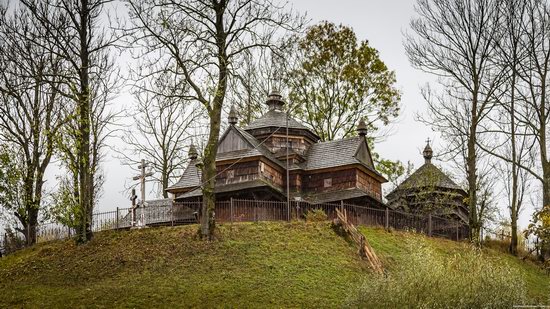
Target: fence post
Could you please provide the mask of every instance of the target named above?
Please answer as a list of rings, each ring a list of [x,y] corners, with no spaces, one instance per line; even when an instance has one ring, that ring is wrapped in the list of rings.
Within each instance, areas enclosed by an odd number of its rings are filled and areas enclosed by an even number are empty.
[[[389,230],[389,207],[386,207],[385,210],[385,229],[388,230]]]
[[[118,231],[119,227],[119,207],[117,207],[116,212],[116,228]]]
[[[170,212],[171,226],[174,226],[174,201],[172,201],[170,205],[171,207]]]
[[[286,203],[285,201],[286,205],[286,221],[290,222],[290,199],[287,198]],[[287,193],[288,195],[288,192]]]
[[[231,196],[230,201],[230,220],[232,226],[233,223],[233,199]]]
[[[253,212],[254,220],[252,221],[256,222],[257,220],[256,214],[257,210],[257,202],[255,201],[253,201],[253,210],[254,210]]]
[[[428,236],[432,237],[432,217],[431,213],[429,214],[428,215]]]

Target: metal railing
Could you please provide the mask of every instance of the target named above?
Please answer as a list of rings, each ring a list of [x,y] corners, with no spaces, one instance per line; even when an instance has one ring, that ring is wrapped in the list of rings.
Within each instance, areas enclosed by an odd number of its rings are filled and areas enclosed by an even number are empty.
[[[327,215],[327,219],[331,220],[336,218],[336,209],[346,210],[348,220],[355,225],[372,226],[421,233],[431,236],[457,240],[468,238],[468,226],[460,222],[445,218],[429,215],[418,215],[389,209],[373,208],[343,203],[310,204],[302,201],[291,201],[287,206],[287,202],[278,201],[231,199],[223,201],[216,201],[215,212],[215,220],[222,223],[272,221],[304,220],[309,212],[316,210],[321,210]],[[97,232],[107,230],[127,229],[142,226],[163,226],[197,223],[200,219],[201,202],[177,202],[169,205],[153,206],[147,206],[143,208],[118,208],[114,211],[94,213],[92,217],[92,231]],[[76,234],[75,230],[57,222],[41,224],[37,229],[37,242],[70,238]],[[8,235],[0,235],[0,251],[13,251],[13,247],[7,243],[15,241],[8,239]]]

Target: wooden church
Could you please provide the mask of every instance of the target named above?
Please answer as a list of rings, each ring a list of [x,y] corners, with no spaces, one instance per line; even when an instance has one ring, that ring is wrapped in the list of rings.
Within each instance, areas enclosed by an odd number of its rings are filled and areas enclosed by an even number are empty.
[[[225,200],[231,198],[286,201],[288,193],[291,200],[304,201],[314,204],[345,201],[344,202],[373,207],[383,207],[381,184],[388,181],[375,169],[366,138],[366,128],[363,121],[358,124],[356,137],[324,142],[319,142],[319,137],[312,131],[293,118],[287,116],[283,109],[285,104],[279,92],[271,92],[266,102],[270,110],[246,127],[240,128],[237,123],[236,111],[232,108],[228,118],[229,126],[220,138],[216,162],[217,172],[215,192],[217,200]],[[198,157],[196,149],[191,145],[189,152],[190,161],[179,181],[167,189],[176,202],[187,201],[197,201],[201,199],[201,170],[197,167]]]
[[[431,162],[433,155],[433,151],[428,141],[423,152],[425,163],[413,173],[391,192],[386,196],[387,200],[387,204],[391,209],[420,214],[431,214],[454,219],[467,224],[469,213],[468,206],[465,201],[468,194],[440,169]]]

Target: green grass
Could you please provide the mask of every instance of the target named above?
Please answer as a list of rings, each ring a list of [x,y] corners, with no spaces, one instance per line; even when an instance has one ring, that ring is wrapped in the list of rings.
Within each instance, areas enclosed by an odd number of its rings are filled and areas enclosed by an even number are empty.
[[[247,223],[219,226],[218,240],[210,243],[197,240],[195,234],[198,226],[192,226],[98,233],[90,244],[77,246],[71,241],[60,241],[41,244],[0,259],[0,308],[21,307],[39,308],[60,307],[159,307],[163,308],[180,307],[277,307],[338,307],[366,281],[371,279],[366,263],[358,258],[356,247],[348,243],[334,233],[329,223]],[[378,254],[390,270],[408,255],[404,240],[422,236],[403,233],[388,233],[382,230],[361,228]],[[523,272],[529,287],[530,295],[534,299],[548,295],[550,278],[533,265],[495,251],[488,251],[487,254],[498,256]],[[467,245],[443,240],[428,240],[442,254],[452,254]]]
[[[82,306],[115,307],[148,307],[152,304],[157,307],[199,306],[256,307],[260,306],[281,307],[319,306],[332,307],[342,304],[348,289],[355,288],[367,271],[363,262],[356,257],[354,248],[345,242],[330,229],[328,223],[309,224],[297,223],[286,224],[258,223],[219,227],[219,241],[207,243],[195,239],[196,226],[99,233],[90,244],[78,247],[69,241],[43,244],[0,260],[0,291],[9,291],[1,296],[0,307],[22,305],[32,307]]]

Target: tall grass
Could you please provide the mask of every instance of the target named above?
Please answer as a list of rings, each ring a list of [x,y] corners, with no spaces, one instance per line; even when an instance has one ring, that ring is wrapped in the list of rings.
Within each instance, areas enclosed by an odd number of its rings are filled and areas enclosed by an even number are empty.
[[[424,241],[406,245],[411,253],[410,258],[389,272],[387,276],[382,278],[370,278],[361,287],[348,301],[349,307],[372,308],[509,308],[516,304],[523,304],[526,299],[526,292],[525,283],[520,274],[501,260],[493,260],[475,248],[453,255],[440,255]]]

